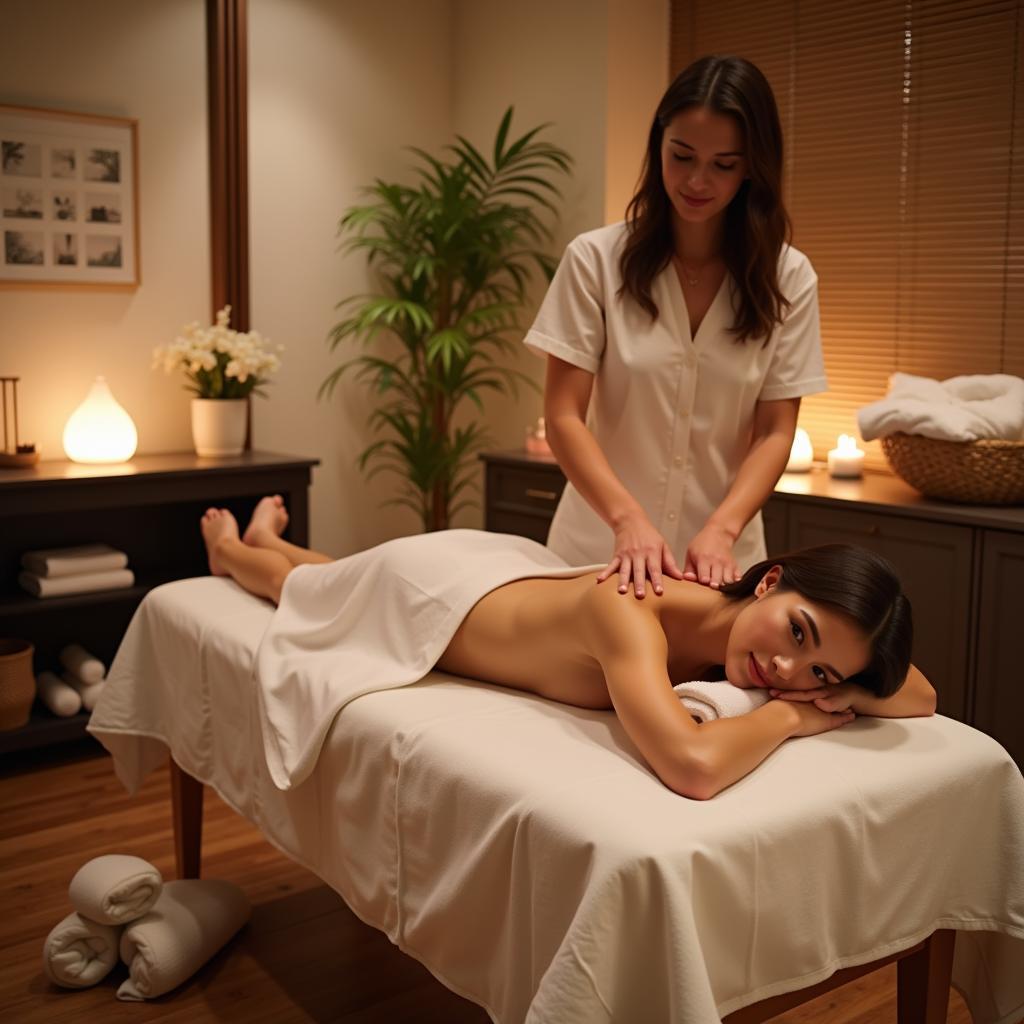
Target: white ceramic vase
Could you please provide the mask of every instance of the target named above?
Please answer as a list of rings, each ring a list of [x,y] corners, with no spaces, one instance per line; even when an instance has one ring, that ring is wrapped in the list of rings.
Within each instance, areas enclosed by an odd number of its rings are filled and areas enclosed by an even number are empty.
[[[246,428],[248,399],[206,399],[194,398],[191,403],[191,420],[193,441],[197,455],[207,457],[221,457],[241,454],[244,448]]]

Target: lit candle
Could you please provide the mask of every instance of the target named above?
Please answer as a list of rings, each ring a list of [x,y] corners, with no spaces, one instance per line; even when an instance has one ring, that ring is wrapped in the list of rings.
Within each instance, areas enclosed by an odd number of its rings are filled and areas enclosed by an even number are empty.
[[[789,459],[786,466],[786,472],[806,472],[811,469],[813,458],[813,451],[808,432],[802,428],[797,428],[791,448]]]
[[[838,437],[837,447],[828,452],[828,469],[831,476],[839,478],[852,478],[861,477],[863,470],[864,452],[858,448],[855,437],[843,434]]]

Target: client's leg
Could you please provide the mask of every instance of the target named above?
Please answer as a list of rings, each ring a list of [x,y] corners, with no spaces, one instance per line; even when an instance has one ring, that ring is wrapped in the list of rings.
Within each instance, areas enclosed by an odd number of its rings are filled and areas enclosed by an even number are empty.
[[[261,498],[242,537],[244,543],[253,547],[271,550],[284,555],[292,566],[312,563],[317,564],[332,561],[330,557],[287,542],[281,536],[288,522],[288,515],[281,496],[277,494]]]
[[[255,548],[243,543],[239,536],[237,523],[232,514],[225,509],[209,508],[201,520],[201,529],[207,549],[211,574],[229,576],[250,592],[278,603],[285,578],[294,566],[281,552]]]

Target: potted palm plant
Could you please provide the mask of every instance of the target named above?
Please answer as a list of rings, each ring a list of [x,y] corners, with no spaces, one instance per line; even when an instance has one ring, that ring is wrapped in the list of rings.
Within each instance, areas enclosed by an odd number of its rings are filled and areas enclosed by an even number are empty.
[[[482,394],[488,389],[517,395],[519,382],[536,387],[532,379],[500,361],[514,349],[507,335],[522,332],[515,315],[523,303],[533,268],[550,280],[557,262],[542,248],[550,238],[549,215],[555,212],[552,199],[560,194],[552,178],[568,171],[572,160],[565,150],[537,138],[544,124],[513,140],[508,136],[514,110],[508,108],[499,125],[491,155],[485,155],[460,135],[438,158],[416,148],[415,185],[376,182],[366,190],[372,201],[347,209],[339,223],[345,251],[363,251],[380,287],[379,293],[351,296],[338,304],[346,314],[328,336],[332,352],[345,341],[360,344],[364,351],[335,368],[320,386],[319,397],[329,396],[342,376],[351,370],[380,400],[369,421],[379,436],[364,449],[358,462],[369,478],[380,472],[394,473],[401,481],[400,495],[388,503],[413,508],[428,531],[447,528],[454,514],[469,503],[466,493],[477,486],[472,454],[486,444],[486,430],[478,419],[465,417],[468,402],[483,412]]]

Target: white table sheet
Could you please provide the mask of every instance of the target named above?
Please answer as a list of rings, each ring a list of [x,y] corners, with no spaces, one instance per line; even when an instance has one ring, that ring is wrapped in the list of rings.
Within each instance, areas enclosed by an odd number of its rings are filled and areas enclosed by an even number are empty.
[[[273,610],[226,579],[204,578],[168,584],[147,596],[129,629],[89,728],[113,754],[117,772],[130,791],[171,752],[179,764],[260,827],[272,842],[326,880],[362,919],[379,928],[453,990],[483,1005],[500,1024],[599,1024],[605,1022],[702,1024],[755,1001],[812,984],[841,967],[867,962],[912,945],[938,927],[959,929],[954,976],[978,1024],[1016,1024],[1024,1007],[1024,780],[1004,750],[980,732],[943,717],[895,721],[864,719],[831,734],[787,742],[750,776],[708,802],[689,801],[670,792],[649,772],[612,713],[570,708],[517,692],[433,673],[419,684],[360,696],[345,707],[329,732],[314,772],[288,792],[274,786],[265,761],[252,675],[255,653]]]

